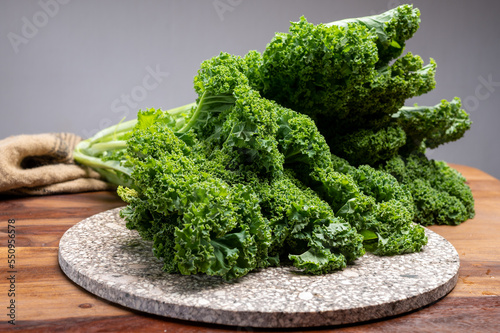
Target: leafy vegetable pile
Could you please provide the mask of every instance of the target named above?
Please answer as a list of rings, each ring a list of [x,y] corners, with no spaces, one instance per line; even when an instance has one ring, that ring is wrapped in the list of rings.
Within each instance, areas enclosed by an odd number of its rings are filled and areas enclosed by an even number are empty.
[[[416,212],[415,221],[424,225],[435,224],[458,224],[474,216],[473,197],[462,176],[443,163],[429,160],[425,156],[425,151],[461,138],[471,125],[468,114],[461,108],[460,99],[456,98],[449,102],[444,100],[439,105],[428,107],[403,107],[405,100],[431,91],[435,86],[436,63],[431,59],[429,64],[424,66],[423,61],[419,56],[409,53],[402,55],[405,42],[417,31],[420,21],[420,12],[407,4],[377,16],[346,20],[318,26],[309,23],[303,18],[298,23],[292,23],[288,34],[277,34],[265,50],[261,67],[259,82],[263,95],[297,111],[310,115],[314,119],[334,154],[346,159],[355,166],[366,164],[391,173],[413,194]]]
[[[113,126],[80,143],[75,152],[75,160],[98,170],[109,182],[119,185],[118,193],[128,206],[121,211],[128,228],[137,230],[142,238],[153,241],[153,253],[164,261],[164,269],[169,273],[217,275],[229,280],[240,277],[257,268],[290,264],[307,273],[320,274],[343,268],[368,251],[381,255],[393,255],[420,251],[427,241],[422,224],[439,223],[456,224],[473,216],[473,199],[463,177],[444,163],[426,159],[424,150],[460,138],[470,126],[468,116],[460,107],[459,98],[433,107],[403,107],[405,99],[425,93],[434,87],[435,62],[424,67],[420,57],[408,54],[401,57],[405,41],[419,28],[419,12],[407,4],[377,16],[313,26],[303,18],[291,25],[289,33],[278,33],[263,52],[251,51],[243,57],[222,53],[202,63],[193,83],[198,99],[193,103],[166,111],[155,109],[139,111],[137,119]]]

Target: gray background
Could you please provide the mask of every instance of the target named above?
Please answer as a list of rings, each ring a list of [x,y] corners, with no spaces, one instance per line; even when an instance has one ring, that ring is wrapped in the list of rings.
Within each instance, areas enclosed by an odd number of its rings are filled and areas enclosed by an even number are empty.
[[[160,107],[165,109],[193,102],[195,95],[192,88],[192,80],[201,62],[223,51],[243,55],[250,50],[262,51],[277,31],[288,31],[289,21],[297,21],[302,14],[311,22],[318,23],[378,13],[407,2],[394,0],[367,0],[363,1],[317,0],[187,0],[168,1],[138,0],[0,0],[0,139],[12,135],[51,132],[73,132],[85,138],[123,118],[132,119],[139,108]],[[500,53],[500,29],[498,25],[500,1],[434,0],[412,1],[421,11],[422,27],[408,43],[406,50],[422,56],[427,63],[431,56],[438,63],[437,86],[433,92],[407,102],[433,106],[442,100],[460,96],[473,121],[473,128],[460,140],[429,152],[428,157],[476,167],[500,179],[499,137],[500,69],[497,63]]]

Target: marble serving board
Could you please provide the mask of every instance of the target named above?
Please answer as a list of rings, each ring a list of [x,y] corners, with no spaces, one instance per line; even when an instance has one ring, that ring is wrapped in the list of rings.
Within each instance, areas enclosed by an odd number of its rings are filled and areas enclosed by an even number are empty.
[[[151,243],[141,239],[137,232],[128,230],[119,215],[120,207],[90,217],[78,223],[67,231],[59,242],[59,264],[64,273],[73,281],[90,292],[105,299],[132,309],[167,317],[200,322],[249,327],[265,327],[272,328],[326,326],[361,322],[401,314],[427,305],[443,297],[453,289],[458,280],[459,258],[454,246],[437,234],[426,229],[429,240],[423,252],[390,257],[378,257],[368,253],[343,270],[319,276],[304,275],[292,267],[267,268],[255,271],[235,281],[226,282],[217,277],[168,274],[162,271],[162,262],[152,255]]]

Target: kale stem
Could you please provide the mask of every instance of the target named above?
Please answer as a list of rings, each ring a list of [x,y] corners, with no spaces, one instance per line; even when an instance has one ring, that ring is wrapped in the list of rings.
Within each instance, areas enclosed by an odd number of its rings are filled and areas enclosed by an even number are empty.
[[[103,161],[102,159],[92,156],[85,155],[79,151],[74,151],[73,156],[75,161],[82,164],[95,168],[112,169],[122,172],[130,177],[132,171],[128,168],[121,166],[119,162],[111,160],[107,161]]]
[[[189,110],[196,106],[196,103],[194,102],[192,103],[191,103],[178,107],[167,110],[166,112],[175,118],[175,116],[178,116],[183,114],[189,112]]]
[[[98,143],[94,144],[86,150],[89,154],[94,156],[106,151],[110,151],[122,149],[126,148],[127,146],[126,140],[118,140],[116,141],[111,141]]]
[[[116,125],[107,128],[102,130],[93,136],[92,138],[88,139],[89,144],[94,144],[99,142],[103,142],[115,140],[118,134],[125,133],[131,131],[137,123],[137,119],[133,119],[125,122],[122,122]]]
[[[208,93],[205,91],[199,100],[199,102],[194,112],[191,116],[189,120],[182,128],[177,131],[179,133],[186,133],[196,122],[199,115],[204,104],[205,96]]]

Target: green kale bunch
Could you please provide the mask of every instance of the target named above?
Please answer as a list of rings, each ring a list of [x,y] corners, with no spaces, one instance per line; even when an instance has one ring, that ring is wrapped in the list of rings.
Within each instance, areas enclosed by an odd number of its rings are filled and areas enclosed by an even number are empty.
[[[474,215],[473,198],[464,178],[444,162],[429,160],[425,155],[426,150],[461,138],[472,123],[457,98],[429,107],[403,106],[407,99],[426,93],[435,87],[436,63],[431,59],[427,66],[419,56],[403,52],[405,43],[419,29],[420,12],[408,4],[379,15],[314,25],[303,18],[292,24],[288,33],[278,33],[262,54],[252,50],[242,57],[223,53],[203,62],[194,80],[194,88],[198,96],[195,102],[170,110],[153,109],[140,111],[137,118],[106,129],[79,144],[74,155],[77,162],[93,167],[108,181],[119,186],[118,193],[128,205],[121,213],[130,229],[137,230],[141,237],[152,241],[154,254],[164,262],[164,269],[170,273],[215,275],[228,280],[243,276],[255,269],[281,265],[292,265],[306,273],[321,274],[344,268],[368,251],[380,255],[394,255],[419,251],[428,242],[422,224],[458,224]]]
[[[320,132],[324,135],[332,153],[346,160],[354,166],[368,165],[390,173],[410,191],[415,200],[415,220],[424,225],[437,224],[458,224],[474,216],[474,201],[464,178],[443,162],[436,162],[425,157],[426,150],[461,138],[471,125],[470,117],[461,107],[460,99],[446,100],[435,106],[404,106],[406,100],[426,93],[435,88],[436,63],[432,58],[426,66],[420,57],[411,53],[403,54],[405,43],[418,30],[420,23],[420,11],[410,5],[403,5],[378,15],[339,21],[326,24],[313,25],[303,18],[291,25],[288,33],[277,33],[263,53],[258,76],[253,76],[252,85],[261,91],[264,96],[292,109],[310,116],[316,123]]]
[[[251,83],[257,77],[262,58],[258,52],[251,52],[244,57],[223,53],[202,63],[194,82],[198,97],[195,103],[167,111],[153,109],[139,112],[137,119],[106,130],[82,143],[75,153],[79,162],[91,165],[119,187],[118,194],[129,204],[121,213],[127,222],[127,227],[138,231],[142,238],[153,241],[153,253],[164,261],[164,269],[170,273],[216,275],[228,280],[243,276],[254,269],[289,263],[308,274],[326,273],[343,268],[368,251],[381,255],[391,255],[419,251],[428,242],[423,228],[412,222],[414,213],[411,195],[390,175],[367,166],[358,169],[332,155],[324,137],[310,117],[292,110],[262,96]]]

